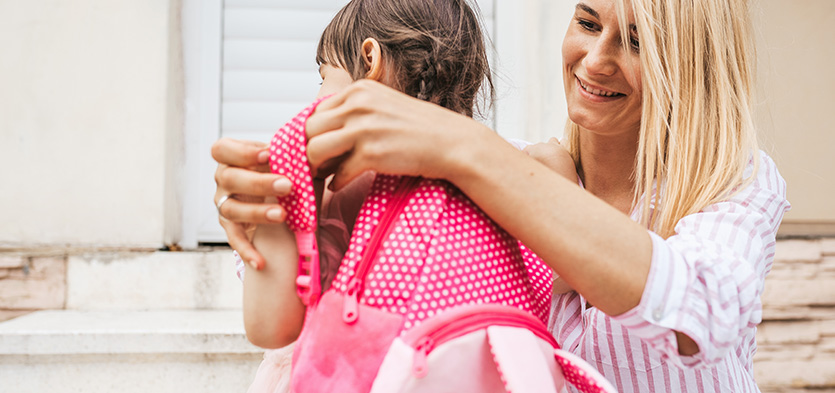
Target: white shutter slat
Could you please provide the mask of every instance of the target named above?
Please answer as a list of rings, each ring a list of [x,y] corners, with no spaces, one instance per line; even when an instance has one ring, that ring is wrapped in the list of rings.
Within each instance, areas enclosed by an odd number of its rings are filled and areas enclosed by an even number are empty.
[[[235,133],[259,133],[271,136],[277,129],[311,103],[307,101],[295,101],[289,102],[270,101],[266,102],[228,102],[223,104],[223,110],[222,127],[224,135]]]
[[[316,71],[303,72],[283,71],[223,71],[223,79],[222,97],[224,102],[241,101],[294,101],[299,102],[312,101],[318,90],[321,79]]]
[[[317,41],[321,33],[330,21],[335,11],[321,10],[299,10],[256,8],[231,8],[224,11],[224,39],[272,39]]]
[[[259,70],[315,71],[317,67],[315,61],[317,41],[246,40],[234,39],[226,39],[223,56],[223,68],[228,71]]]

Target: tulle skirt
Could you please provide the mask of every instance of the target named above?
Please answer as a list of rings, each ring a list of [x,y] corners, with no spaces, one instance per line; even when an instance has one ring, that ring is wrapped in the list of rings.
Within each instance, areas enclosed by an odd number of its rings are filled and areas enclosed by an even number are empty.
[[[292,357],[294,344],[289,345],[278,349],[267,350],[264,355],[264,358],[258,369],[254,380],[247,391],[249,393],[289,393],[290,389],[290,380]]]

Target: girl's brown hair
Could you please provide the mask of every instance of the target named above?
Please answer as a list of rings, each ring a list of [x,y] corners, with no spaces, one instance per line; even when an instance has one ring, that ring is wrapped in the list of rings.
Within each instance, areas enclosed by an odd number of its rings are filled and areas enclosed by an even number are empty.
[[[346,69],[355,80],[363,78],[367,72],[360,48],[365,39],[374,37],[380,44],[384,57],[393,68],[399,88],[408,95],[431,102],[468,116],[473,116],[476,96],[485,80],[489,96],[492,100],[493,86],[486,51],[486,46],[477,14],[465,0],[353,0],[339,11],[324,31],[319,42],[316,61],[320,64],[327,64]]]

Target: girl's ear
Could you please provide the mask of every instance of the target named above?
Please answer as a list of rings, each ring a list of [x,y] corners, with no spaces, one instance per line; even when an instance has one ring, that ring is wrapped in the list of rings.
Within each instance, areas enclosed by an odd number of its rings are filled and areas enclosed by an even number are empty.
[[[367,38],[363,41],[361,49],[364,62],[365,63],[366,73],[365,78],[381,82],[383,82],[384,70],[381,46],[377,40],[373,38]]]

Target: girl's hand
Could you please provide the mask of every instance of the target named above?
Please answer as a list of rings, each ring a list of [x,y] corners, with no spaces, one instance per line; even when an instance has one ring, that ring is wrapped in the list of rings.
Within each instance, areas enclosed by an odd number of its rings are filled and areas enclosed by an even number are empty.
[[[217,188],[214,200],[216,205],[224,195],[229,197],[219,208],[219,221],[226,233],[230,246],[238,252],[243,260],[258,269],[264,266],[264,258],[253,246],[251,240],[256,225],[260,223],[279,223],[285,220],[287,212],[279,205],[265,203],[265,197],[288,195],[292,184],[285,177],[269,173],[267,165],[269,157],[266,144],[252,141],[244,141],[222,138],[212,145],[212,157],[219,163],[215,175]]]
[[[370,170],[382,173],[449,179],[462,169],[460,163],[467,163],[465,147],[484,133],[496,135],[484,126],[472,119],[427,102],[421,101],[373,81],[361,79],[319,105],[307,122],[308,154],[312,169],[318,178],[334,173],[333,188],[339,189],[364,172]]]

